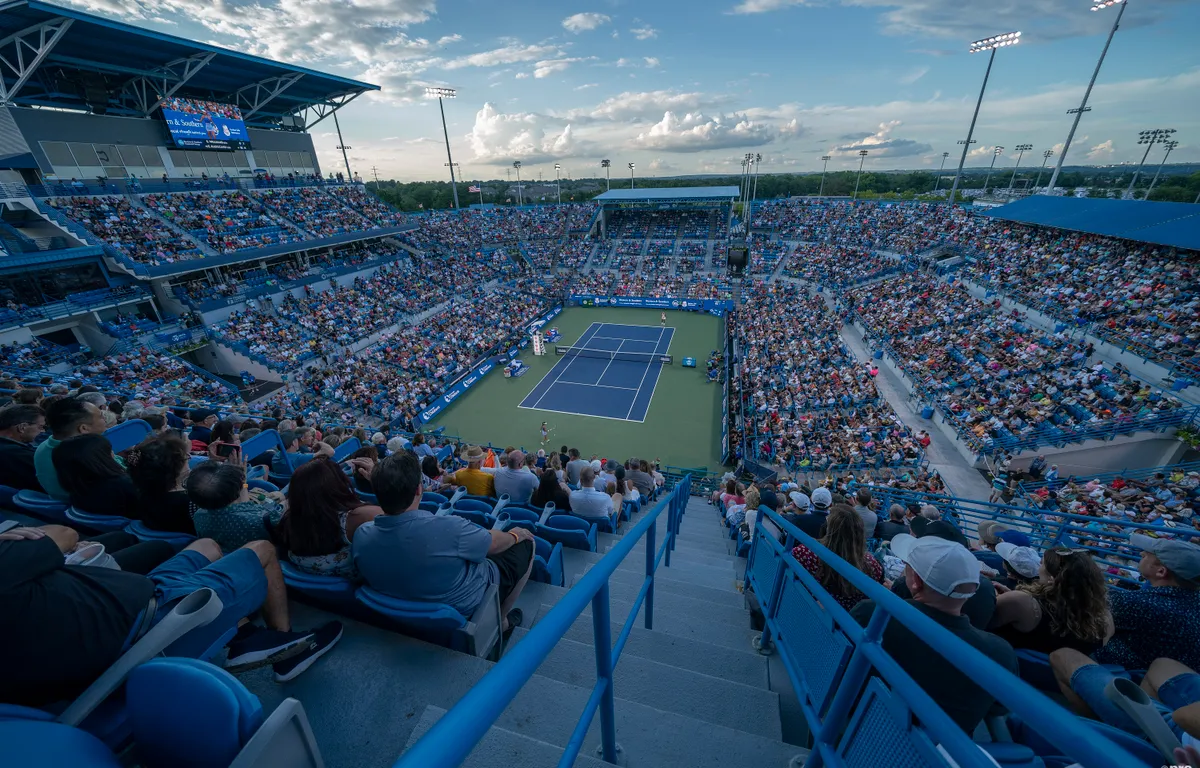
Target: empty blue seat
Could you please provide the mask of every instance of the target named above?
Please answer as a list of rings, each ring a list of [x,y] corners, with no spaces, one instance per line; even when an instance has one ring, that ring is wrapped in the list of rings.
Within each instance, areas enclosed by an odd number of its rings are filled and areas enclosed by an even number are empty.
[[[497,525],[502,525],[506,531],[512,527],[524,528],[532,533],[536,533],[538,522],[541,516],[538,512],[528,508],[514,506],[505,508],[497,518]]]
[[[29,490],[20,490],[12,499],[12,505],[18,509],[32,516],[50,523],[55,523],[69,526],[71,522],[66,515],[67,504],[40,492]]]
[[[422,503],[432,503],[439,506],[442,504],[448,503],[450,499],[442,494],[431,492],[423,492],[422,497]]]
[[[597,544],[597,525],[566,513],[550,516],[545,523],[539,524],[536,532],[538,536],[552,543],[560,543],[565,547],[595,552]]]
[[[281,556],[279,560],[286,587],[292,592],[312,603],[339,612],[353,612],[358,606],[355,597],[356,585],[349,580],[337,577],[313,574],[303,571],[285,558]]]
[[[13,499],[19,491],[15,488],[4,485],[0,485],[0,507],[8,508],[12,508],[16,505],[13,504]]]
[[[471,617],[465,616],[447,604],[401,600],[365,586],[358,588],[354,597],[367,609],[378,622],[407,635],[476,656],[487,657],[499,645],[501,622],[498,585],[493,584],[487,591],[480,605]]]
[[[65,514],[73,527],[81,527],[88,530],[100,532],[107,532],[123,530],[134,521],[120,516],[96,515],[86,512],[75,507],[71,506],[66,509]]]
[[[493,506],[479,501],[477,497],[466,496],[455,502],[451,509],[452,514],[462,517],[490,530],[493,527],[497,518],[492,514]]]
[[[543,539],[534,537],[535,554],[531,577],[533,581],[549,584],[555,586],[564,586],[564,570],[562,548],[562,543],[551,543]]]
[[[133,521],[124,529],[129,533],[135,536],[142,541],[168,541],[178,552],[196,540],[196,537],[185,533],[158,531],[150,528],[140,521]]]

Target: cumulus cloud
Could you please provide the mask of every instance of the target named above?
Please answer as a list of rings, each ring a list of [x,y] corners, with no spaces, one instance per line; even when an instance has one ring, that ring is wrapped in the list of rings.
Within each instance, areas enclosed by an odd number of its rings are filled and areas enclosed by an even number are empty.
[[[741,114],[707,116],[701,113],[687,113],[680,117],[668,110],[663,116],[662,120],[636,136],[631,145],[640,148],[685,153],[725,148],[758,146],[769,143],[779,136],[779,130],[763,123],[758,123]]]
[[[648,68],[657,68],[660,64],[660,60],[655,57],[643,57],[644,64]]]
[[[442,68],[452,70],[468,67],[491,67],[538,60],[558,55],[559,50],[556,46],[535,44],[527,45],[516,43],[511,43],[499,48],[475,53],[442,62],[437,62]]]
[[[1090,161],[1097,162],[1107,162],[1111,160],[1115,152],[1114,142],[1112,138],[1090,148],[1087,157]]]
[[[656,158],[649,163],[648,168],[653,171],[660,171],[675,170],[676,167],[660,158]]]
[[[632,28],[628,31],[638,40],[643,40],[653,39],[658,36],[658,30],[648,25],[644,25],[644,26]]]
[[[611,22],[611,18],[604,14],[590,12],[585,13],[579,13],[569,16],[562,20],[562,26],[569,31],[576,34],[586,31],[594,30],[601,26]]]
[[[657,90],[645,92],[625,92],[607,99],[594,107],[568,111],[565,116],[569,120],[580,122],[599,121],[632,122],[656,120],[666,111],[681,112],[691,112],[703,109],[713,109],[728,103],[729,97],[720,95],[695,92],[679,92],[668,90]]]
[[[871,158],[888,157],[908,157],[931,151],[932,147],[928,144],[892,136],[893,131],[903,123],[899,119],[880,123],[878,131],[868,136],[834,148],[833,154],[856,154],[861,150],[868,150]]]
[[[581,144],[575,137],[571,123],[563,124],[558,120],[534,113],[502,113],[489,101],[477,112],[473,127],[467,139],[475,161],[488,164],[506,164],[514,160],[529,162],[541,162],[571,156],[581,150]]]
[[[560,72],[569,68],[571,64],[589,60],[594,57],[575,57],[571,58],[565,58],[537,61],[533,76],[540,79],[548,76],[556,72]]]

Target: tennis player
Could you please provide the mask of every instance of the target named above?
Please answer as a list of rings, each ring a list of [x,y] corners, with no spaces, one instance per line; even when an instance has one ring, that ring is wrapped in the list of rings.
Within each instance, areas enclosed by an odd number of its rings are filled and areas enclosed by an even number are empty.
[[[663,313],[660,313],[660,325],[665,327],[667,319],[665,312],[661,312]]]
[[[547,426],[547,422],[543,421],[541,424],[541,445],[545,446],[548,442],[548,438],[549,432]]]

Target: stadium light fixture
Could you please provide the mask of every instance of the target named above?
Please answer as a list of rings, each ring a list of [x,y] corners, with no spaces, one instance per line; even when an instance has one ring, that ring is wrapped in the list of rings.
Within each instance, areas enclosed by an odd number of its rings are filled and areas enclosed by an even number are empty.
[[[1153,129],[1140,131],[1137,144],[1142,145],[1146,145],[1146,149],[1142,159],[1140,161],[1127,190],[1127,194],[1132,194],[1134,187],[1150,151],[1154,144],[1167,141],[1171,135],[1175,133],[1176,129]]]
[[[1034,187],[1035,191],[1040,185],[1040,178],[1050,157],[1054,156],[1054,150],[1048,149],[1043,152],[1043,157],[1044,159],[1039,171]]]
[[[606,173],[606,191],[611,191],[611,181],[610,170],[611,162],[608,158],[601,161],[601,167],[605,169]]]
[[[1116,5],[1120,5],[1118,13],[1111,28],[1079,107],[1074,109],[1068,110],[1068,114],[1074,114],[1074,118],[1070,129],[1047,187],[1047,193],[1054,188],[1056,184],[1082,115],[1090,110],[1087,103],[1107,53],[1120,22],[1128,2],[1120,0],[1095,0],[1091,8],[1093,12]]]
[[[942,161],[935,182],[935,186],[933,192],[936,193],[940,186],[940,180],[946,161],[951,153],[948,152],[942,152]]]
[[[985,51],[990,51],[987,68],[965,142],[963,150],[948,201],[948,205],[953,205],[961,178],[962,172],[972,139],[974,129],[997,49],[1017,44],[1021,36],[1021,32],[1016,31],[978,40],[970,44],[970,53],[977,53]]]
[[[1162,170],[1171,152],[1179,145],[1179,141],[1175,140],[1164,141],[1165,152],[1164,156],[1154,176],[1144,199],[1149,200],[1150,196]]]
[[[753,187],[751,197],[751,208],[756,200],[757,188],[757,181],[762,159],[762,155],[759,153],[755,153],[754,160],[754,166]]]
[[[1033,146],[1034,145],[1026,143],[1024,144],[1018,144],[1015,148],[1019,153],[1013,172],[1010,178],[1010,183],[1008,186],[1008,192],[1011,194],[1016,175],[1019,169],[1022,158],[1025,151],[1032,150]]]
[[[631,173],[631,190],[634,189],[634,176],[635,162],[628,162],[628,168]]]
[[[558,163],[554,163],[554,168],[556,172],[557,200],[558,204],[561,204],[561,180],[560,175],[561,165]]]
[[[521,183],[520,172],[522,165],[521,161],[518,160],[513,162],[512,166],[516,171],[518,183],[518,198],[517,202],[518,206],[523,205],[523,192]]]
[[[985,176],[984,193],[986,193],[990,183],[990,177],[994,169],[995,162],[1003,152],[1005,148],[1002,146],[997,145],[993,150],[993,157],[986,178]]]
[[[452,159],[447,127],[444,110],[443,99],[456,98],[456,90],[452,88],[440,87],[426,87],[425,92],[428,97],[437,97],[442,121],[448,161],[447,165],[450,170],[451,182],[454,208],[459,209],[459,201],[457,191],[457,185],[454,172],[455,164]]]
[[[335,127],[338,138],[338,144],[337,149],[342,152],[347,175],[347,182],[353,182],[353,177],[348,160],[347,151],[353,147],[346,145],[342,137],[336,109],[333,112]]]
[[[821,180],[819,193],[819,197],[823,196],[824,185],[828,162],[831,158],[830,154],[820,157],[824,164],[821,176]]]
[[[860,158],[860,166],[856,178],[856,184],[852,200],[857,200],[857,194],[859,187],[859,183],[861,179],[861,175],[865,161],[865,158],[868,154],[868,150],[864,149],[858,151]]]

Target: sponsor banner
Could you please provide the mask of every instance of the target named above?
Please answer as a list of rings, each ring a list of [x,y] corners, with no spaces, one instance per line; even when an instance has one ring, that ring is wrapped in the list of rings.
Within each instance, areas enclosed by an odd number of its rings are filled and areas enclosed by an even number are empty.
[[[472,370],[428,405],[415,419],[418,426],[430,421],[497,366],[493,360],[489,359]]]
[[[709,312],[720,317],[733,307],[733,302],[729,300],[617,296],[591,296],[571,295],[570,304],[581,306],[669,309]]]
[[[562,307],[556,307],[540,319],[535,321],[529,325],[528,332],[531,335],[545,326],[557,316],[562,311]]]

